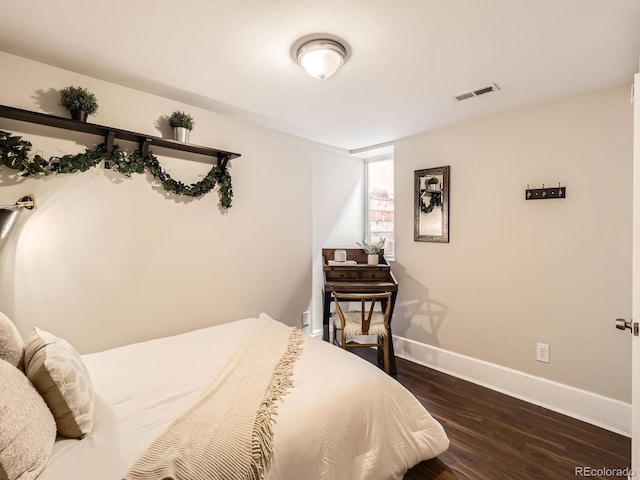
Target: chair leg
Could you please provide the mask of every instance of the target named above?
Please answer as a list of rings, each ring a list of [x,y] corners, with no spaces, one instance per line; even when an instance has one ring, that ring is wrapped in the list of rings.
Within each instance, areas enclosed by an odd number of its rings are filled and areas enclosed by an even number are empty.
[[[383,345],[384,353],[384,369],[386,374],[390,374],[390,368],[389,347],[389,336],[387,335],[385,336],[384,337],[384,347]]]

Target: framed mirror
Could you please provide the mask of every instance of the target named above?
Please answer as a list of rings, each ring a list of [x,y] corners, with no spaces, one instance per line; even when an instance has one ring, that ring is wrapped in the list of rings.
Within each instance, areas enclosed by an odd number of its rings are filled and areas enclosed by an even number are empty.
[[[415,198],[414,205],[414,241],[435,242],[449,243],[449,188],[450,166],[440,167],[414,171]]]

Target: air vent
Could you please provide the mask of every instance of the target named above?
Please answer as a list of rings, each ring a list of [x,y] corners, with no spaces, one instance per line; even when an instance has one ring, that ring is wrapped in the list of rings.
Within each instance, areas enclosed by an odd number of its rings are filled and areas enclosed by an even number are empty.
[[[500,90],[500,88],[497,84],[493,83],[492,84],[469,91],[458,94],[451,97],[458,102],[460,101],[475,97]]]

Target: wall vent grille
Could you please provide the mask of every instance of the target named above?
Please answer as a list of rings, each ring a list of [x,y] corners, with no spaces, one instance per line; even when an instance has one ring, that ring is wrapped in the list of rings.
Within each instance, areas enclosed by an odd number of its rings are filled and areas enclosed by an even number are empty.
[[[453,99],[459,102],[467,99],[476,97],[482,95],[500,90],[500,87],[496,83],[492,83],[492,84],[461,93],[452,96]]]

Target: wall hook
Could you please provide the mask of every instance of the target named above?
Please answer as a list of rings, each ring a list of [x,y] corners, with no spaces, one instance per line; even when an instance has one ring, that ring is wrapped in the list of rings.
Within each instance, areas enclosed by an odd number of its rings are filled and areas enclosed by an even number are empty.
[[[525,197],[526,200],[544,199],[559,198],[566,198],[566,187],[562,187],[559,181],[558,187],[550,188],[545,188],[544,184],[542,184],[542,188],[531,189],[528,183]]]

